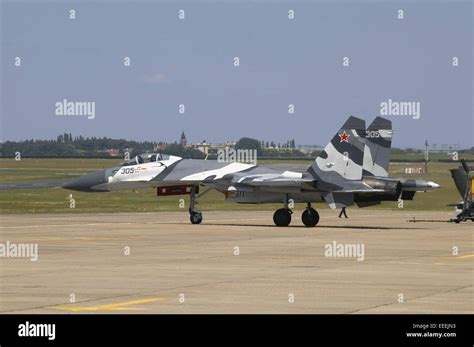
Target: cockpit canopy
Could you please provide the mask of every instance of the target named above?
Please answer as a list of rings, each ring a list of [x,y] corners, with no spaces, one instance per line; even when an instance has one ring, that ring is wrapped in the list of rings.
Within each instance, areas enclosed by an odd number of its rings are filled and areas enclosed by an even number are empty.
[[[142,164],[159,161],[168,160],[170,156],[170,155],[163,154],[157,153],[146,153],[138,155],[129,161],[122,164],[121,166],[126,166]]]

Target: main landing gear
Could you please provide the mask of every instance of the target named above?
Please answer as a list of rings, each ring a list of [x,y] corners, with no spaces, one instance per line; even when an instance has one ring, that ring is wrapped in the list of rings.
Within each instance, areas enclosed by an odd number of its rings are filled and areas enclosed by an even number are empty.
[[[197,204],[196,199],[196,194],[198,190],[198,186],[193,186],[191,191],[190,198],[190,205],[189,210],[190,216],[190,220],[192,224],[200,224],[202,221],[202,213],[197,211],[195,211],[195,205]]]
[[[275,211],[273,218],[274,222],[276,226],[287,226],[290,224],[291,220],[291,215],[293,212],[289,209],[288,204],[288,196],[286,193],[284,203],[284,208],[279,209]]]
[[[319,221],[319,214],[315,209],[311,207],[311,203],[307,203],[307,207],[305,211],[302,214],[302,220],[303,224],[307,227],[312,227],[316,226]]]
[[[286,201],[285,206],[286,207],[276,210],[273,216],[273,219],[276,226],[288,226],[291,221],[291,216],[293,212],[288,208],[288,204]],[[319,221],[319,213],[315,209],[311,207],[311,203],[307,203],[307,208],[302,214],[301,218],[303,223],[306,227],[313,227],[317,225]]]
[[[276,226],[287,226],[290,224],[291,220],[291,215],[293,212],[288,208],[282,208],[277,210],[276,210],[273,216],[273,219]]]

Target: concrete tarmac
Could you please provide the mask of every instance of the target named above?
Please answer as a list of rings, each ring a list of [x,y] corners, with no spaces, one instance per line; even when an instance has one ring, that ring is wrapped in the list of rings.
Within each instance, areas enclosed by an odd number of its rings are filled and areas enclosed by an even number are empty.
[[[315,228],[305,228],[301,221],[301,211],[295,211],[291,227],[274,227],[272,219],[273,211],[204,211],[203,225],[191,225],[186,212],[82,214],[4,215],[0,217],[0,243],[5,251],[9,247],[9,257],[0,257],[0,313],[474,313],[474,266],[473,223],[452,224],[445,222],[454,214],[447,212],[418,212],[358,209],[348,209],[349,219],[337,219],[338,211],[322,210],[320,224]],[[38,259],[12,257],[12,250],[20,244],[38,244]],[[412,217],[431,221],[408,222]]]

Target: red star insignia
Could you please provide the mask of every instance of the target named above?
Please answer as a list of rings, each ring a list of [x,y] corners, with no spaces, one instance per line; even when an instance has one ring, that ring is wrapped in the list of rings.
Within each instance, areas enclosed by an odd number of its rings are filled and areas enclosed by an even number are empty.
[[[347,142],[348,144],[348,139],[350,135],[345,132],[345,129],[342,134],[338,134],[340,138],[340,142],[342,143],[343,142]]]

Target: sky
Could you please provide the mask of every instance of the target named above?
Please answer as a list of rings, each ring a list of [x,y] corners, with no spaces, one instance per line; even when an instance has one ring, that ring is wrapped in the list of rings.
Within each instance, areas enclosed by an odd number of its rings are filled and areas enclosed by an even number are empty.
[[[350,115],[365,119],[368,124],[381,113],[381,103],[391,101],[419,103],[419,119],[411,115],[386,115],[394,124],[394,147],[423,147],[426,138],[430,145],[458,145],[462,148],[474,146],[473,97],[473,1],[114,1],[17,1],[1,0],[1,30],[0,141],[27,139],[55,139],[58,134],[66,132],[76,135],[173,142],[179,140],[182,130],[192,144],[204,140],[211,143],[235,141],[244,136],[283,143],[292,138],[299,144],[325,145]],[[95,102],[95,117],[56,114],[56,103],[65,99],[72,102]],[[185,10],[185,19],[179,19],[179,10]],[[124,66],[124,57],[130,57],[130,66]],[[185,113],[179,113],[179,104],[185,105]],[[288,19],[289,10],[294,10],[294,19]],[[16,57],[21,57],[21,66],[15,66]],[[240,66],[234,66],[234,57],[239,57]],[[290,103],[294,105],[294,113],[288,113]],[[75,19],[70,18],[70,9],[75,10]],[[344,57],[349,58],[349,65],[344,67]],[[457,57],[458,65],[453,67],[453,57]],[[399,19],[399,10],[403,10],[403,19]]]

